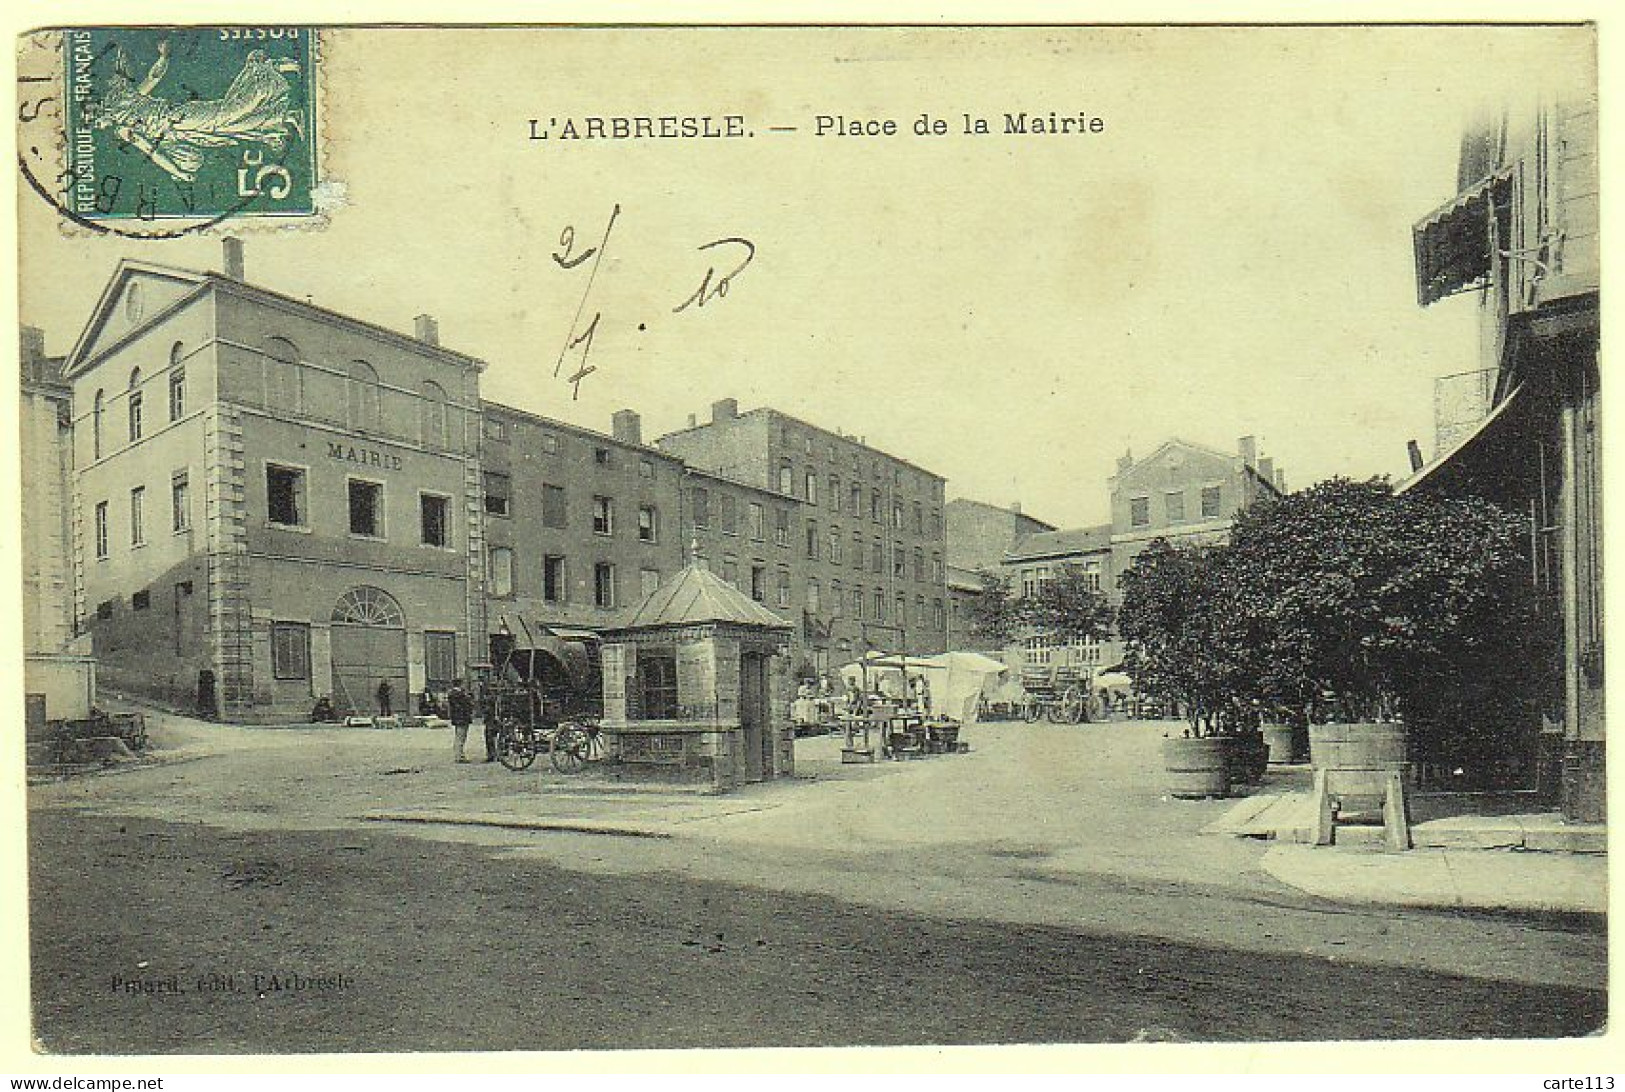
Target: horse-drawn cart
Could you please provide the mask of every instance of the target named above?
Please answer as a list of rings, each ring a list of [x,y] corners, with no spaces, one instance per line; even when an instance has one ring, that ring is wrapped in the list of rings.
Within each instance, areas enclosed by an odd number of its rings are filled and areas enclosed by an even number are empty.
[[[1023,705],[1023,717],[1029,724],[1044,718],[1055,724],[1078,724],[1095,719],[1097,712],[1088,670],[1080,667],[1032,665],[1022,668],[1021,683],[1026,695]]]
[[[574,774],[605,755],[598,722],[602,715],[601,678],[596,635],[581,633],[561,634],[550,629],[534,635],[521,619],[524,641],[506,635],[492,639],[493,662],[478,678],[480,705],[487,728],[494,728],[498,761],[515,772],[530,767],[541,753],[547,753],[556,772]]]

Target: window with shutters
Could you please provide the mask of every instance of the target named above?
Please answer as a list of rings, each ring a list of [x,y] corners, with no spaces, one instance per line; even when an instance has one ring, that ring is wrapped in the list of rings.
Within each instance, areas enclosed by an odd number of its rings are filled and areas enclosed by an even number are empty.
[[[309,629],[308,623],[274,622],[272,626],[273,676],[279,680],[305,680],[310,678]]]

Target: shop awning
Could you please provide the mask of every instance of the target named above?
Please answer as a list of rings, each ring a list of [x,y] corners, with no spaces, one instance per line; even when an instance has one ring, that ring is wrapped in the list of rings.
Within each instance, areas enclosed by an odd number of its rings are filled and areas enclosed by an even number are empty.
[[[1482,179],[1413,226],[1418,303],[1424,307],[1442,298],[1488,284],[1492,272],[1496,248],[1495,213],[1498,208],[1510,210],[1512,179],[1511,171],[1501,171]]]
[[[1403,493],[1433,482],[1436,477],[1474,458],[1476,452],[1492,442],[1506,426],[1505,422],[1514,416],[1514,407],[1521,405],[1523,387],[1515,388],[1480,421],[1476,426],[1416,473],[1396,485],[1395,493]]]

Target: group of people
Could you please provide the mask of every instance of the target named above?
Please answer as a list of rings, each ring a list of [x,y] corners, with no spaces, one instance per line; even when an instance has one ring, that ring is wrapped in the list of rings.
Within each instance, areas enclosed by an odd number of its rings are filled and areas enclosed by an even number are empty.
[[[908,676],[906,683],[895,673],[876,672],[870,681],[874,684],[867,690],[860,679],[849,678],[842,683],[842,692],[837,696],[829,678],[805,679],[800,683],[791,710],[792,721],[797,724],[820,724],[832,722],[837,712],[858,715],[866,714],[874,704],[883,702],[901,705],[925,714],[932,712],[932,698],[929,680],[923,675],[916,674]]]

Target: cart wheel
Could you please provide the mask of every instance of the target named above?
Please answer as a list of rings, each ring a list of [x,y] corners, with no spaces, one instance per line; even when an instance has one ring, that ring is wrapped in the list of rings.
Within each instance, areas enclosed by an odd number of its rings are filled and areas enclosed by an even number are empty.
[[[1043,708],[1039,702],[1029,699],[1023,707],[1022,714],[1024,721],[1028,723],[1035,723],[1039,720],[1043,713]]]
[[[534,740],[528,732],[521,732],[511,725],[504,725],[499,731],[497,742],[497,753],[499,762],[508,769],[516,771],[524,770],[534,763],[536,756],[536,748]]]
[[[1077,724],[1083,720],[1083,696],[1077,687],[1068,687],[1062,694],[1057,702],[1051,707],[1050,718],[1054,723]]]
[[[554,735],[551,746],[551,763],[556,771],[563,774],[576,774],[584,769],[591,756],[593,739],[587,730],[577,724],[562,725]]]

